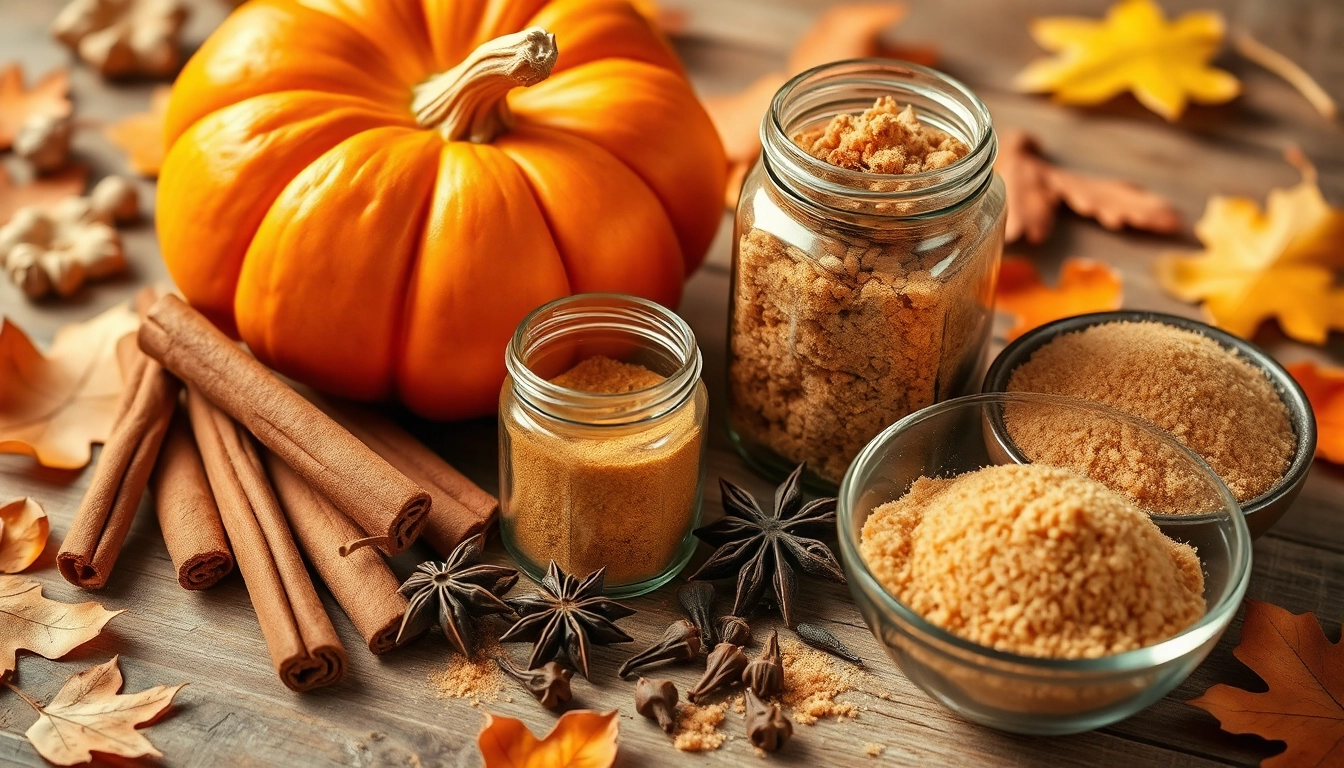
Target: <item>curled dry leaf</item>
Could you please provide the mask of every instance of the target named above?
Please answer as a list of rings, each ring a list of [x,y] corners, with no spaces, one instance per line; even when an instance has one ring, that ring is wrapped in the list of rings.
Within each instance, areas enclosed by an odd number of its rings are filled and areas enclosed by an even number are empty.
[[[0,225],[7,223],[19,209],[26,207],[35,207],[48,211],[67,198],[79,195],[84,191],[87,182],[88,168],[82,165],[71,165],[53,174],[35,177],[21,184],[11,177],[4,167],[0,164]]]
[[[1061,267],[1058,287],[1045,286],[1031,260],[1007,256],[1002,263],[996,296],[996,308],[1012,316],[1016,319],[1006,337],[1011,340],[1036,327],[1055,320],[1087,313],[1119,309],[1122,302],[1122,279],[1119,273],[1104,263],[1084,258],[1068,258]]]
[[[178,0],[72,0],[57,16],[51,27],[51,35],[105,77],[122,77],[132,75],[164,77],[174,74],[180,62],[180,34],[187,15],[186,7]]]
[[[1128,182],[1066,171],[1051,164],[1040,156],[1038,142],[1025,132],[1006,131],[1002,136],[995,168],[1004,179],[1008,198],[1005,240],[1010,243],[1024,236],[1031,243],[1042,243],[1053,230],[1058,206],[1062,202],[1079,215],[1095,219],[1108,229],[1118,230],[1127,226],[1148,231],[1167,234],[1180,231],[1182,224],[1179,214],[1168,199]]]
[[[1318,435],[1317,456],[1337,464],[1344,465],[1344,368],[1322,367],[1310,362],[1290,364],[1287,369],[1305,392],[1314,412]]]
[[[51,349],[45,356],[21,330],[6,318],[0,325],[0,403],[0,453],[22,453],[33,455],[44,466],[75,470],[89,463],[92,443],[105,441],[112,428],[123,384],[115,351],[117,339],[138,329],[138,319],[126,304],[121,304],[88,321],[60,328]]]
[[[16,576],[0,575],[0,678],[15,669],[17,650],[29,650],[50,659],[58,659],[75,648],[97,636],[108,621],[123,611],[107,611],[97,602],[70,604],[56,602],[42,596],[42,584]]]
[[[1165,255],[1156,264],[1158,281],[1165,290],[1183,301],[1202,302],[1207,320],[1236,335],[1251,338],[1263,322],[1276,318],[1286,335],[1305,343],[1324,344],[1331,330],[1344,330],[1344,289],[1335,278],[1336,271],[1344,268],[1344,209],[1330,208],[1317,185],[1315,169],[1296,151],[1289,150],[1288,159],[1298,165],[1303,181],[1289,189],[1271,189],[1264,210],[1252,199],[1212,196],[1194,232],[1205,248],[1202,252]]]
[[[157,177],[165,152],[164,127],[171,90],[170,86],[158,86],[151,95],[150,111],[129,116],[111,124],[104,130],[109,139],[126,154],[128,166],[137,174],[150,178]]]
[[[485,724],[478,738],[478,744],[484,760],[484,768],[609,768],[616,758],[619,724],[618,711],[600,713],[588,710],[574,710],[565,713],[543,739],[537,740],[520,720],[487,713]]]
[[[131,758],[163,755],[137,728],[155,723],[171,705],[175,696],[185,684],[170,686],[159,685],[133,694],[118,694],[124,682],[118,664],[119,657],[114,657],[108,662],[82,671],[69,678],[49,704],[43,706],[22,693],[23,699],[39,713],[38,719],[26,732],[27,739],[45,759],[57,765],[67,766],[92,762],[95,753]]]
[[[15,499],[0,506],[0,571],[7,573],[17,573],[29,567],[40,555],[46,546],[50,527],[50,522],[41,506],[33,499],[26,497]]]
[[[1304,768],[1311,766],[1336,766],[1344,764],[1344,643],[1330,643],[1313,613],[1294,615],[1273,604],[1247,599],[1239,646],[1232,653],[1265,681],[1269,690],[1258,694],[1222,684],[1214,686],[1189,703],[1214,715],[1227,733],[1250,734],[1287,743],[1285,751],[1260,763],[1263,768]]]
[[[1013,85],[1022,92],[1053,93],[1056,101],[1067,104],[1096,105],[1130,90],[1141,104],[1170,121],[1178,119],[1189,101],[1207,105],[1228,102],[1240,93],[1240,83],[1232,74],[1208,65],[1221,48],[1225,34],[1224,17],[1213,11],[1190,12],[1169,23],[1155,0],[1121,0],[1111,7],[1104,20],[1074,17],[1051,17],[1034,20],[1030,32],[1040,46],[1057,56],[1035,62],[1018,74]]]
[[[10,63],[0,70],[0,150],[10,149],[22,126],[32,118],[37,116],[66,117],[71,113],[72,105],[68,98],[69,82],[68,71],[63,68],[50,71],[37,81],[31,89],[25,89],[22,67],[16,63]]]

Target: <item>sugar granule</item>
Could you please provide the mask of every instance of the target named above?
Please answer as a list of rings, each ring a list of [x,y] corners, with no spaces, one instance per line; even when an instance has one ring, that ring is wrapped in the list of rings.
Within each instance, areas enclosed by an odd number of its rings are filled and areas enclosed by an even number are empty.
[[[780,641],[782,663],[784,667],[784,689],[779,698],[782,705],[792,711],[793,720],[802,725],[811,725],[825,717],[856,718],[858,710],[852,703],[836,701],[837,696],[860,688],[864,675],[857,667],[836,661],[826,654],[791,639],[784,639]]]
[[[718,728],[725,718],[725,708],[722,704],[699,705],[686,703],[678,705],[676,713],[676,727],[673,738],[673,745],[677,750],[694,752],[718,750],[727,738]]]

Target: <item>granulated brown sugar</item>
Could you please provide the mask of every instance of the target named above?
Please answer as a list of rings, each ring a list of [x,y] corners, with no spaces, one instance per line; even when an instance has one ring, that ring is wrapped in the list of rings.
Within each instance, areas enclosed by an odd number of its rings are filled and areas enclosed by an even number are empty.
[[[793,720],[802,725],[811,725],[825,717],[852,718],[857,716],[858,708],[850,703],[837,701],[836,697],[844,693],[859,689],[865,675],[859,668],[838,662],[828,655],[788,638],[780,641],[782,662],[784,667],[784,690],[779,698],[781,704],[792,712]]]
[[[867,743],[865,747],[864,751],[867,756],[875,758],[882,755],[886,748],[884,745],[877,743]]]
[[[444,669],[430,674],[429,679],[438,698],[467,699],[474,707],[482,701],[495,701],[509,682],[492,657],[500,652],[498,644],[492,641],[484,644],[475,658],[468,658],[456,653],[450,654],[448,666]]]
[[[1203,576],[1195,549],[1167,538],[1141,509],[1106,486],[1064,469],[1039,465],[992,466],[951,479],[918,479],[903,498],[878,507],[864,525],[860,550],[866,564],[886,590],[930,622],[967,639],[997,650],[1039,657],[1094,658],[1151,645],[1179,633],[1204,615]]]
[[[945,132],[922,123],[908,104],[903,110],[889,95],[877,99],[873,107],[858,115],[840,114],[831,119],[828,124],[796,135],[793,140],[808,154],[838,167],[880,174],[911,174],[947,167],[968,153],[965,143]]]
[[[726,735],[719,730],[719,725],[723,722],[725,715],[725,707],[719,704],[699,705],[686,703],[678,705],[676,715],[676,729],[673,736],[673,744],[676,749],[683,751],[707,751],[716,750],[726,741]]]
[[[554,430],[541,424],[519,423],[506,431],[514,481],[502,523],[511,527],[514,542],[530,560],[543,567],[553,559],[564,571],[581,576],[605,566],[607,585],[635,583],[657,575],[671,562],[690,533],[698,503],[702,433],[696,408],[688,405],[652,423],[618,426],[586,427],[576,425]],[[665,378],[641,366],[593,356],[551,380],[554,384],[591,393],[620,394],[644,389],[662,382]]]
[[[1292,461],[1296,443],[1286,407],[1267,377],[1251,363],[1202,334],[1158,322],[1114,322],[1059,336],[1035,351],[1029,360],[1012,372],[1008,391],[1046,392],[1100,402],[1149,421],[1169,431],[1208,462],[1241,502],[1265,493],[1281,479]],[[1072,467],[1134,497],[1141,505],[1156,511],[1194,511],[1180,499],[1160,466],[1141,467],[1123,459],[1121,429],[1056,408],[1042,418],[1008,418],[1009,434],[1030,460]],[[1133,476],[1120,483],[1112,482],[1121,471]]]

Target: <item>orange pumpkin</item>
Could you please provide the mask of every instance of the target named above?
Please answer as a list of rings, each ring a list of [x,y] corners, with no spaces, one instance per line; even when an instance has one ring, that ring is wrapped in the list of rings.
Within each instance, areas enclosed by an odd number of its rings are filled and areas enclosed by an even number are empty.
[[[626,0],[252,0],[235,11],[189,61],[174,86],[165,129],[169,148],[158,180],[158,234],[169,271],[188,300],[275,369],[334,394],[362,400],[399,399],[424,416],[448,419],[493,413],[504,373],[504,348],[517,323],[539,304],[574,292],[628,292],[675,307],[685,278],[698,266],[719,223],[724,160],[721,144],[667,43]]]

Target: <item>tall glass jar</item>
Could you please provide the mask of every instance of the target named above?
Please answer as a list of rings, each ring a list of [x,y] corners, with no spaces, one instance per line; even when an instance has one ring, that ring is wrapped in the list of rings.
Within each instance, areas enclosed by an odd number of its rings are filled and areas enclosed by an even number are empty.
[[[500,399],[501,537],[507,550],[529,576],[540,581],[551,561],[578,578],[606,567],[605,592],[613,596],[630,596],[650,591],[671,579],[688,561],[696,543],[691,533],[699,522],[707,409],[706,389],[700,379],[702,359],[692,331],[680,317],[658,305],[632,296],[587,293],[554,301],[533,312],[518,328],[506,352],[507,376]],[[594,371],[607,376],[613,387],[591,387]],[[589,371],[584,388],[571,388],[579,371]]]
[[[883,428],[917,409],[974,389],[990,336],[995,282],[1002,252],[1006,205],[1004,183],[992,170],[998,146],[987,107],[961,83],[928,68],[889,60],[855,60],[821,66],[797,76],[780,89],[761,125],[762,155],[745,180],[736,214],[729,336],[729,423],[731,439],[748,462],[769,475],[780,476],[806,461],[812,486],[835,488],[855,455]],[[920,121],[962,141],[969,151],[944,168],[909,174],[879,174],[836,167],[805,152],[792,137],[825,126],[835,115],[863,113],[884,96],[913,107]]]

